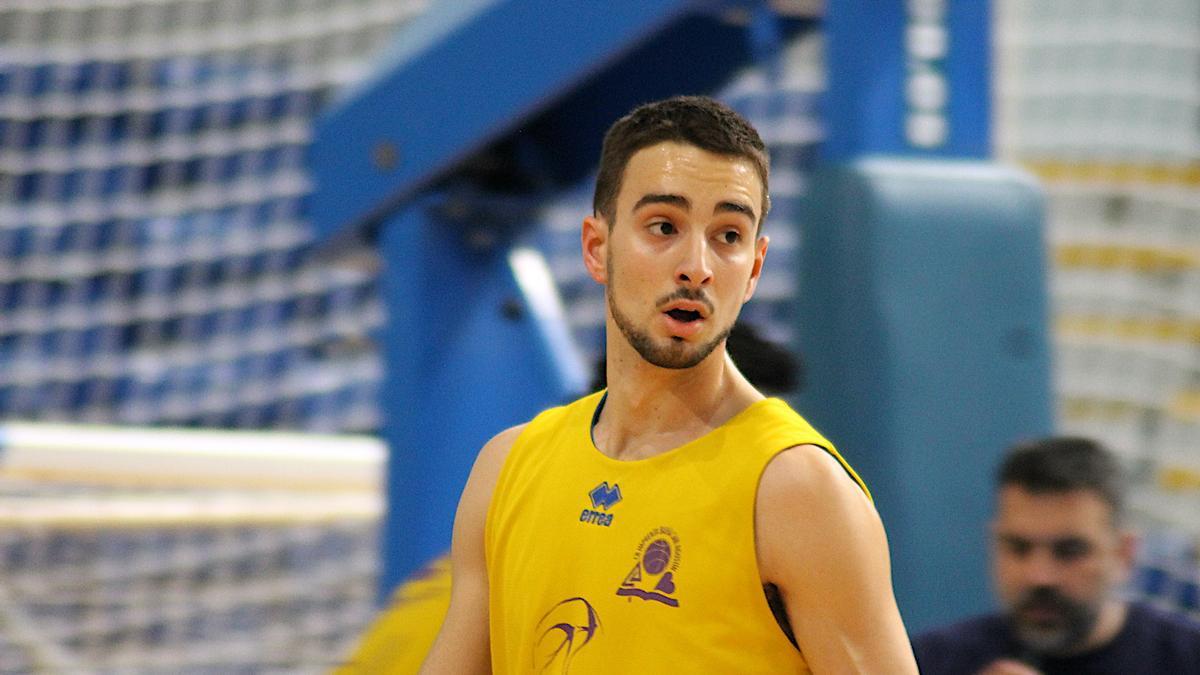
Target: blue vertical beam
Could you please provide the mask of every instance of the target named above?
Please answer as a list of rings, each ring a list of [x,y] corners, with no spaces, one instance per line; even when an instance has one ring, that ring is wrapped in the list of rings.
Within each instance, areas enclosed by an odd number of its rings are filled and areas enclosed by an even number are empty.
[[[827,131],[823,157],[833,163],[871,154],[902,155],[925,157],[984,158],[990,156],[990,52],[991,16],[989,0],[829,0],[825,22],[828,84],[825,105]]]
[[[569,340],[564,317],[555,310],[556,294],[548,273],[537,274],[537,253],[510,248],[504,226],[474,224],[441,216],[443,199],[431,193],[400,212],[382,229],[379,244],[385,267],[381,286],[388,313],[383,340],[386,375],[382,391],[385,416],[383,433],[389,449],[387,472],[388,512],[384,528],[384,567],[380,586],[383,594],[449,548],[451,527],[458,498],[477,452],[490,437],[505,428],[526,421],[542,409],[584,394],[587,371]]]

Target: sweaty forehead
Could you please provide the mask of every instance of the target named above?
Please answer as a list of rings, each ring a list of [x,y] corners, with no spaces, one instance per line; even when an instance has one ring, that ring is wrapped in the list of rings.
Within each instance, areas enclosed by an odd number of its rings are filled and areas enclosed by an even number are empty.
[[[691,145],[666,142],[644,148],[635,153],[627,163],[617,201],[619,210],[630,209],[645,194],[679,194],[694,204],[710,208],[707,202],[732,201],[744,202],[758,214],[762,213],[763,191],[761,181],[753,163],[748,158],[715,154]]]

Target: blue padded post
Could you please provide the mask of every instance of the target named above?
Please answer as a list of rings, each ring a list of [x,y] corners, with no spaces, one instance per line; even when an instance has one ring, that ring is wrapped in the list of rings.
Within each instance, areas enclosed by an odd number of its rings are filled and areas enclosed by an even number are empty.
[[[837,444],[870,485],[888,531],[897,597],[909,631],[913,632],[993,606],[989,591],[986,528],[992,512],[993,473],[1003,448],[1021,439],[1051,432],[1052,417],[1041,193],[1035,183],[1023,174],[999,166],[970,161],[866,159],[816,172],[802,250],[800,348],[811,370],[800,409]]]
[[[382,341],[386,367],[382,396],[386,411],[383,433],[391,452],[387,470],[389,512],[384,527],[384,566],[380,587],[383,594],[449,548],[450,527],[459,495],[478,450],[491,436],[508,427],[528,420],[543,408],[562,403],[585,392],[587,369],[570,341],[548,272],[535,251],[511,248],[502,228],[480,229],[440,214],[441,196],[434,194],[413,202],[381,230],[379,246],[387,271],[381,275],[382,292],[389,311]]]

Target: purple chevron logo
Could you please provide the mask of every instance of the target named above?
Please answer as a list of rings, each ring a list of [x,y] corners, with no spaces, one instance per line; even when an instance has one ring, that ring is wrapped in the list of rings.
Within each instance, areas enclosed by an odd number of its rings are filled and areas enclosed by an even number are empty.
[[[589,493],[593,508],[607,510],[620,501],[622,497],[620,489],[618,484],[614,484],[610,487],[606,480],[593,489]]]
[[[541,663],[540,674],[550,671],[568,673],[572,662],[578,652],[595,638],[602,627],[598,613],[588,601],[581,597],[574,597],[559,602],[546,613],[539,622],[536,630],[540,635],[534,647],[534,655],[535,663]]]

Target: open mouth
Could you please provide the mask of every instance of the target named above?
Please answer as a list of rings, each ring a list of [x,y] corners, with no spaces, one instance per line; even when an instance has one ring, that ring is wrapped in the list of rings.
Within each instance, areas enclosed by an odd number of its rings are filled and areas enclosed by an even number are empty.
[[[698,311],[681,309],[671,309],[665,313],[667,314],[677,321],[687,323],[698,320],[702,317]]]

